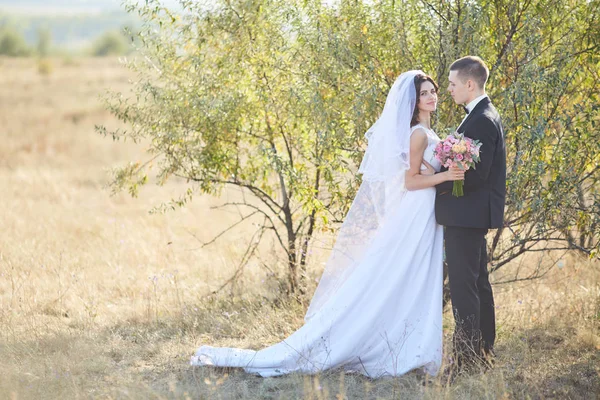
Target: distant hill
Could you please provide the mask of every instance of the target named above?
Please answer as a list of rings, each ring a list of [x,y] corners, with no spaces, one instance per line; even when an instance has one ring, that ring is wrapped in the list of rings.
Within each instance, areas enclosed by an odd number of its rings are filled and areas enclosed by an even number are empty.
[[[134,27],[139,24],[135,16],[127,14],[121,5],[121,0],[0,0],[0,27],[8,25],[17,29],[21,32],[29,44],[36,43],[39,29],[50,29],[53,46],[75,50],[88,46],[97,37],[108,31],[121,29],[125,26]],[[167,0],[162,3],[171,6],[176,6],[175,0]]]
[[[0,26],[6,25],[17,28],[23,35],[29,44],[37,43],[39,29],[48,29],[51,33],[53,45],[69,49],[79,49],[88,45],[97,37],[108,31],[121,29],[125,26],[135,27],[137,23],[136,19],[122,11],[117,11],[88,14],[75,14],[61,15],[57,14],[47,15],[5,14],[0,16]]]
[[[0,0],[0,27],[8,25],[18,29],[30,45],[36,43],[39,29],[50,29],[53,46],[74,50],[84,48],[99,36],[108,31],[121,29],[125,26],[134,27],[140,25],[136,16],[127,14],[122,6],[122,0]],[[175,9],[179,8],[177,0],[161,0],[162,4]]]
[[[57,15],[89,13],[101,13],[122,10],[121,4],[121,0],[22,0],[0,0],[0,12],[17,13],[21,14],[24,13],[30,15],[48,15],[50,14]],[[177,0],[162,0],[161,2],[170,7],[176,7],[178,4]]]
[[[35,0],[0,0],[0,10],[10,13],[22,13],[31,15],[66,14],[97,13],[120,10],[120,0],[55,0],[51,1]]]

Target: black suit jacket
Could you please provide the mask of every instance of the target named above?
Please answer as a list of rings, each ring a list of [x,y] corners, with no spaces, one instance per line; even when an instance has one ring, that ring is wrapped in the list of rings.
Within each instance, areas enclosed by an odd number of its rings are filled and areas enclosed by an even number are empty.
[[[503,130],[499,114],[488,98],[484,98],[478,103],[456,131],[482,143],[480,150],[480,161],[476,165],[476,169],[467,171],[465,175],[464,188],[464,196],[456,197],[452,195],[453,181],[446,181],[436,186],[437,193],[435,205],[435,214],[438,223],[445,226],[488,229],[502,227],[503,223],[506,192],[506,155]]]

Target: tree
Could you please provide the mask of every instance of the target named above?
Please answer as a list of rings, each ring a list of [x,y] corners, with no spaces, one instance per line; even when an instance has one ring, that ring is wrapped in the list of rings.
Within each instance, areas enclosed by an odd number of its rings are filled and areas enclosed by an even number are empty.
[[[30,50],[25,40],[19,31],[9,26],[5,26],[0,29],[0,55],[3,55],[13,57],[21,57],[30,55]]]
[[[105,56],[124,55],[130,52],[130,45],[125,35],[119,31],[113,31],[108,31],[103,34],[92,44],[92,56],[104,57]]]
[[[600,172],[598,85],[598,2],[534,1],[391,1],[364,2],[344,0],[330,7],[317,0],[224,0],[207,9],[190,1],[181,1],[183,12],[176,14],[154,1],[127,7],[146,21],[139,38],[145,62],[129,64],[140,73],[134,101],[117,94],[107,100],[107,107],[131,127],[127,130],[97,130],[118,140],[131,139],[148,143],[153,162],[131,164],[117,171],[113,184],[115,190],[127,188],[135,196],[154,167],[160,184],[175,176],[191,182],[188,191],[162,208],[182,206],[197,193],[217,194],[225,186],[239,187],[248,195],[243,202],[223,204],[247,210],[242,219],[258,218],[258,229],[245,254],[251,256],[266,233],[274,234],[287,259],[290,292],[301,292],[309,247],[317,230],[330,229],[344,217],[360,181],[356,173],[365,143],[363,133],[376,118],[395,78],[404,70],[418,68],[431,72],[443,87],[447,82],[447,68],[453,60],[468,53],[480,55],[491,64],[490,94],[504,118],[509,162],[509,194],[505,228],[497,231],[489,246],[493,271],[526,252],[573,248],[594,258],[598,255],[600,217],[598,187]],[[458,107],[443,101],[436,121],[438,132],[447,131],[459,121]]]
[[[598,259],[600,214],[599,205],[600,154],[598,124],[599,113],[598,88],[598,70],[600,42],[598,18],[600,11],[600,2],[532,1],[512,1],[478,2],[477,6],[464,7],[470,3],[425,3],[431,15],[443,29],[454,33],[443,37],[433,29],[427,34],[430,39],[437,36],[444,47],[459,48],[465,53],[481,54],[491,65],[490,93],[503,118],[507,133],[508,177],[508,199],[504,228],[497,230],[490,244],[490,258],[493,272],[524,253],[553,250],[574,250]],[[447,65],[450,60],[438,59],[438,65]],[[532,276],[516,276],[513,280],[528,279]],[[544,274],[545,270],[537,270],[533,276]],[[446,81],[441,73],[439,81]]]

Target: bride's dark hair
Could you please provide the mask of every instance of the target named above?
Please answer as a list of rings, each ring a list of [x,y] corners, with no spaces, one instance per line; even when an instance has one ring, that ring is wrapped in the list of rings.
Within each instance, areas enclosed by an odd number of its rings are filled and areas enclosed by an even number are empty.
[[[438,85],[435,82],[430,76],[421,74],[417,74],[414,79],[414,83],[416,92],[416,100],[410,125],[412,127],[418,124],[418,120],[419,110],[418,106],[420,99],[420,90],[422,83],[427,81],[431,83],[434,87],[437,93],[438,89]]]

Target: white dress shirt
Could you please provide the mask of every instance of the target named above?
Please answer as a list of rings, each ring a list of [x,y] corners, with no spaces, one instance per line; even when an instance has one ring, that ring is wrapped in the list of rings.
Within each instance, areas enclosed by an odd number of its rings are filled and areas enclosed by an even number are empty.
[[[479,96],[466,105],[467,110],[468,110],[470,114],[472,111],[479,102],[485,98],[489,97],[488,96],[488,95],[484,93],[483,95]],[[459,128],[468,116],[468,114],[466,114],[463,119],[459,125]]]

